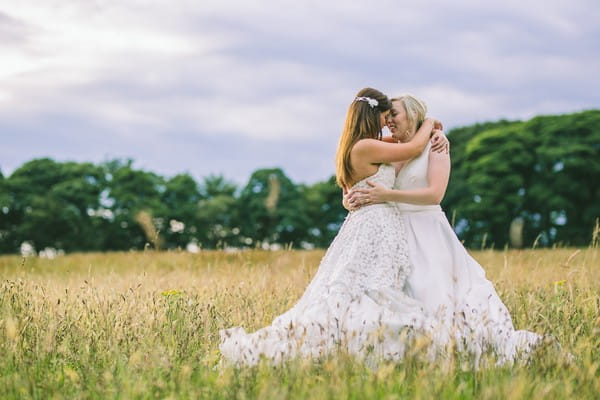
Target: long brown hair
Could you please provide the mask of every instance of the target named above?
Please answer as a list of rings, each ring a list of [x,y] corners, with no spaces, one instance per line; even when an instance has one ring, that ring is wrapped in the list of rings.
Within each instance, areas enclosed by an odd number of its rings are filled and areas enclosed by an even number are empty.
[[[391,109],[392,104],[386,95],[376,89],[370,88],[364,88],[359,91],[356,96],[354,101],[350,104],[336,154],[336,181],[339,186],[343,188],[348,188],[351,184],[354,171],[351,164],[351,151],[353,147],[359,140],[367,138],[378,139],[382,137],[381,128],[380,114]],[[377,106],[373,102],[369,103],[368,99],[376,100]],[[367,98],[367,101],[363,100],[356,100],[361,97]]]

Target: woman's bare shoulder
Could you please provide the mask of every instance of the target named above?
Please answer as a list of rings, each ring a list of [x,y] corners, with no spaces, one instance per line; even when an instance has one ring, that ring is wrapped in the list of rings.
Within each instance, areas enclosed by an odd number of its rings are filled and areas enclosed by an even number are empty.
[[[360,153],[367,152],[383,144],[388,144],[379,140],[370,138],[364,138],[366,139],[361,139],[357,141],[354,145],[352,149],[352,153]]]

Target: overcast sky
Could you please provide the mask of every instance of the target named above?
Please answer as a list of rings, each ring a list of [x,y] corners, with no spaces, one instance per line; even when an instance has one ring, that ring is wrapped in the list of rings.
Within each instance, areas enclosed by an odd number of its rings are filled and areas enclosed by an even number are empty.
[[[392,96],[409,92],[427,101],[431,115],[441,119],[447,128],[503,118],[526,119],[538,114],[565,113],[600,107],[600,6],[597,0],[409,1],[346,1],[109,0],[0,0],[0,169],[6,176],[25,162],[37,157],[98,162],[114,158],[134,158],[135,166],[169,176],[186,171],[198,178],[218,173],[243,185],[254,169],[279,166],[296,182],[314,183],[334,173],[334,155],[348,105],[359,88],[373,86]]]

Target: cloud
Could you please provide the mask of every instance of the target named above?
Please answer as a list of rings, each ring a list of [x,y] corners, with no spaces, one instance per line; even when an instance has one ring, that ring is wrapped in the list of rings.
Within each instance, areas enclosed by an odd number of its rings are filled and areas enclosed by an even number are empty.
[[[175,166],[189,165],[196,171],[223,170],[241,177],[262,165],[281,165],[299,180],[332,174],[330,166],[349,102],[361,87],[372,86],[392,95],[409,92],[425,99],[431,111],[449,127],[502,118],[526,118],[538,113],[565,112],[600,106],[600,86],[596,78],[600,63],[596,40],[600,33],[600,18],[593,1],[513,1],[481,3],[469,0],[402,3],[386,0],[371,5],[363,2],[225,1],[77,1],[11,2],[0,0],[0,36],[3,61],[0,65],[0,117],[4,126],[0,138],[12,144],[0,150],[0,160],[13,160],[13,166],[43,152],[31,150],[39,143],[46,143],[49,156],[74,156],[98,160],[108,155],[131,155],[149,168],[172,172]],[[180,155],[174,160],[152,148],[165,149]],[[193,148],[202,148],[202,157],[194,157]],[[54,135],[53,146],[40,138]],[[313,168],[326,168],[324,172],[312,173]]]

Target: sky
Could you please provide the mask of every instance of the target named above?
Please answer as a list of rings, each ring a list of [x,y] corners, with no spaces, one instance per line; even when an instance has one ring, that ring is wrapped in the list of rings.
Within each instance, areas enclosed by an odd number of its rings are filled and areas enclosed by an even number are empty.
[[[499,119],[527,119],[536,115],[566,113],[600,107],[600,6],[596,0],[412,1],[346,1],[109,0],[0,0],[0,170],[6,177],[25,162],[44,156],[60,161],[101,162],[117,158],[132,158],[135,166],[168,177],[187,172],[198,179],[217,173],[243,186],[255,169],[279,167],[296,183],[312,183],[326,179],[334,173],[334,156],[347,109],[357,91],[370,85],[393,97],[408,92],[426,101],[430,115],[444,121],[445,129]]]

